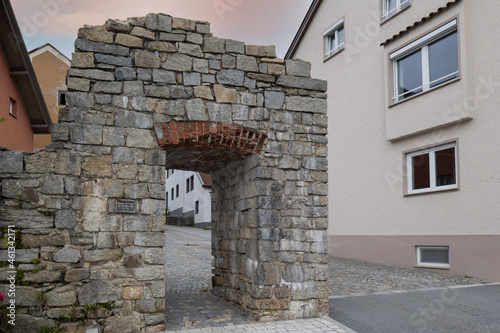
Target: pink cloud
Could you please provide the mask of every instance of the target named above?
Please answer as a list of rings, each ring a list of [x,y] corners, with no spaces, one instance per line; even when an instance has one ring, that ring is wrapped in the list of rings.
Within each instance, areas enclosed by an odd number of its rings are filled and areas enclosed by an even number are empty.
[[[67,35],[75,36],[78,29],[85,24],[102,25],[109,18],[124,19],[135,16],[143,16],[151,12],[160,12],[174,16],[206,21],[211,22],[212,31],[216,36],[241,40],[250,43],[256,43],[270,40],[280,48],[285,49],[291,41],[311,2],[302,0],[152,0],[140,2],[129,0],[89,0],[85,1],[73,0],[38,0],[34,1],[12,0],[13,5],[22,31],[27,39],[35,35]],[[283,41],[283,35],[290,36],[287,41]]]

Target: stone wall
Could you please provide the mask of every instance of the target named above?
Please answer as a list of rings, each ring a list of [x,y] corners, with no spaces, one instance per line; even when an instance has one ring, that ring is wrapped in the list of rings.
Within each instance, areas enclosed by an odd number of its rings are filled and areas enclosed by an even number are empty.
[[[96,326],[103,332],[155,332],[163,329],[165,301],[164,236],[165,223],[164,184],[165,167],[209,172],[214,176],[213,215],[214,293],[232,302],[258,321],[322,316],[328,314],[327,269],[327,153],[326,82],[310,78],[310,64],[299,60],[284,61],[275,57],[274,47],[246,45],[241,42],[212,37],[208,23],[175,18],[161,14],[150,14],[143,18],[131,18],[126,21],[108,20],[104,26],[79,29],[68,79],[67,109],[61,110],[59,122],[52,127],[52,144],[41,152],[31,153],[0,151],[1,206],[0,219],[3,235],[11,225],[17,230],[16,269],[18,273],[18,309],[16,329],[20,332],[36,331],[37,327],[54,325],[56,319],[76,333]],[[133,213],[116,211],[125,199]],[[8,267],[1,267],[0,278],[5,282],[8,277]]]

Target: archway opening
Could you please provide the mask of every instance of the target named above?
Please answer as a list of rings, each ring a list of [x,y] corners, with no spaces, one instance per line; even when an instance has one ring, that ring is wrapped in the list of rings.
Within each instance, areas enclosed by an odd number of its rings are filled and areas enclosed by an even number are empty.
[[[167,212],[166,243],[166,328],[173,329],[184,327],[192,327],[201,328],[245,323],[249,320],[247,315],[221,300],[222,298],[241,309],[245,307],[242,303],[248,280],[245,276],[246,251],[245,240],[240,238],[240,231],[244,224],[241,214],[241,201],[252,200],[241,190],[246,180],[243,170],[252,170],[246,165],[253,154],[256,158],[260,152],[267,136],[254,130],[234,125],[204,122],[173,122],[156,126],[160,145],[166,152],[166,190]],[[198,229],[204,226],[203,207],[212,207],[210,214],[210,228]],[[202,186],[210,181],[209,205],[202,200],[207,200],[207,192]],[[173,227],[168,224],[191,226],[199,228]],[[200,172],[187,171],[192,169],[204,171]],[[224,292],[229,285],[232,291]],[[239,250],[235,244],[241,243]]]

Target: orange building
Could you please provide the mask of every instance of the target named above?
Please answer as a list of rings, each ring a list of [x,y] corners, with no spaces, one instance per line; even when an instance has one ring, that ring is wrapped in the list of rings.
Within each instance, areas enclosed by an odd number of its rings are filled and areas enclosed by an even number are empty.
[[[0,145],[10,149],[27,151],[34,150],[34,134],[50,134],[51,120],[39,85],[18,25],[11,5],[9,0],[0,0],[0,120]]]
[[[52,122],[57,124],[58,120],[59,109],[65,106],[65,98],[67,89],[66,82],[66,76],[72,62],[62,53],[50,44],[48,43],[40,47],[30,51],[29,55],[45,100]],[[51,136],[48,134],[35,134],[34,148],[42,148],[51,143]]]

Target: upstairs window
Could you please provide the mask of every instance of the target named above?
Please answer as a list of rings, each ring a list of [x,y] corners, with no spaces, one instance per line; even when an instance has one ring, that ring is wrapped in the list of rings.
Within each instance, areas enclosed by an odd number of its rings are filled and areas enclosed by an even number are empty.
[[[193,191],[194,189],[194,176],[191,176],[190,179],[190,190]]]
[[[387,20],[402,10],[406,8],[411,4],[411,0],[383,0],[383,13],[382,20],[385,21]]]
[[[179,197],[179,185],[176,185],[176,198]]]
[[[13,116],[13,117],[17,117],[17,102],[15,100],[11,99],[9,99],[9,114]]]
[[[456,143],[453,143],[445,145],[418,151],[407,154],[407,158],[408,194],[414,194],[426,192],[455,189],[458,189],[457,174],[457,164]]]
[[[331,27],[324,32],[325,48],[325,60],[337,53],[344,48],[344,19],[342,19],[336,23]]]
[[[394,103],[398,102],[436,87],[459,77],[458,43],[457,20],[453,21],[404,47],[397,51],[390,54],[390,58],[393,62],[394,84],[394,95],[393,99]]]
[[[189,193],[190,191],[190,178],[187,178],[186,181],[186,193]]]

